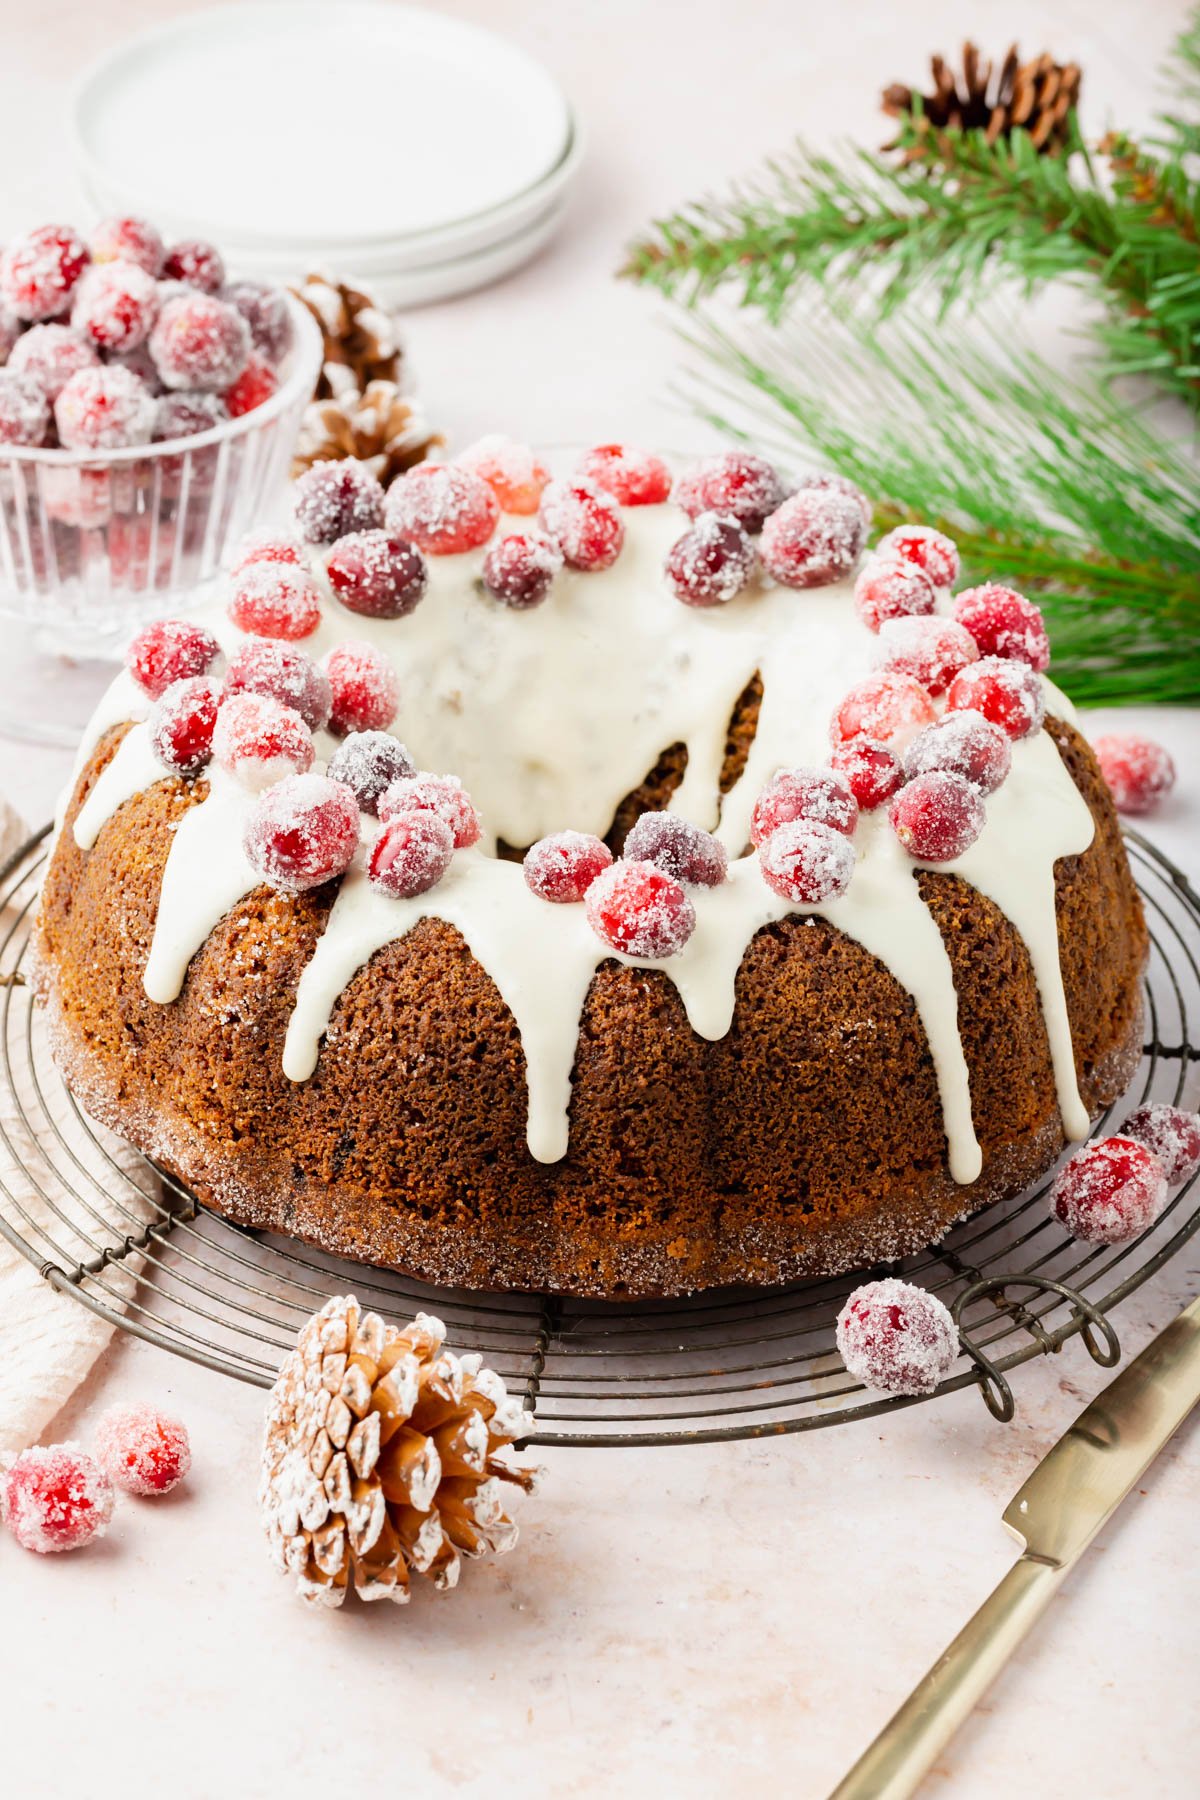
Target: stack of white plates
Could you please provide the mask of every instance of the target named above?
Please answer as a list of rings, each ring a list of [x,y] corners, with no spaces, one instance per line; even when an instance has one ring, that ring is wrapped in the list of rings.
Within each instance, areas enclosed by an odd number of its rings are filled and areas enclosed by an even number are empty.
[[[413,305],[467,291],[498,278],[536,253],[558,226],[582,155],[580,131],[566,97],[548,71],[516,46],[480,28],[421,9],[363,0],[252,0],[185,16],[123,43],[88,73],[76,94],[73,127],[83,183],[98,211],[148,215],[168,237],[211,238],[237,274],[291,282],[315,268],[362,280],[390,305]]]

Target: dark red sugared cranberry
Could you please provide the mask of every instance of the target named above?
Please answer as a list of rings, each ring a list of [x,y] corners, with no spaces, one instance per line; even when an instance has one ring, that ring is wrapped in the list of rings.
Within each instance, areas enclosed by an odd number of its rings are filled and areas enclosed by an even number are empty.
[[[485,557],[482,574],[484,588],[493,599],[514,610],[524,610],[537,606],[548,597],[555,576],[562,567],[563,558],[556,545],[547,538],[527,533],[515,533],[501,538],[490,546]]]
[[[627,833],[623,853],[626,859],[651,863],[685,884],[712,887],[720,886],[727,877],[728,860],[725,848],[714,836],[673,813],[662,811],[649,811],[642,814]]]
[[[425,594],[429,574],[423,554],[412,542],[383,530],[356,531],[340,538],[333,546],[326,565],[326,574],[337,598],[347,609],[361,616],[385,619],[397,619],[411,613]]]

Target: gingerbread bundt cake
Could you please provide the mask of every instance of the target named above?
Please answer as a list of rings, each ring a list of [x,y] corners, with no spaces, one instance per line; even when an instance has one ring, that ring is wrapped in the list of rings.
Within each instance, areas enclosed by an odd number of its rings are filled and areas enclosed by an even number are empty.
[[[1049,655],[1037,608],[1003,587],[952,594],[958,559],[949,540],[919,528],[890,534],[864,562],[867,503],[839,477],[811,477],[788,494],[768,464],[733,451],[674,477],[658,459],[608,447],[551,486],[536,456],[490,441],[451,465],[421,465],[383,492],[357,464],[318,465],[296,489],[298,535],[249,545],[211,608],[142,633],[89,731],[46,875],[35,962],[57,1059],[79,1101],[233,1219],[440,1283],[628,1297],[842,1271],[927,1246],[963,1216],[1035,1179],[1124,1087],[1139,1056],[1145,929],[1108,792],[1065,699],[1042,674]]]

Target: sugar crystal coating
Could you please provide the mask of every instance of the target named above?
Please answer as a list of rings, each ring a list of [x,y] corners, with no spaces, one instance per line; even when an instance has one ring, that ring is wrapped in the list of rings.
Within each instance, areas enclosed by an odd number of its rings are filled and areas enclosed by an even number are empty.
[[[278,377],[269,361],[253,348],[240,373],[224,393],[225,402],[231,417],[241,417],[261,406],[277,392],[279,385]]]
[[[602,871],[590,884],[584,897],[587,920],[599,938],[609,947],[628,956],[655,960],[667,958],[683,949],[696,925],[694,905],[680,882],[652,863],[621,859]]]
[[[1024,662],[1038,672],[1045,670],[1050,663],[1050,645],[1040,609],[1018,592],[999,583],[991,583],[961,592],[954,601],[953,618],[971,634],[981,655],[1011,658]]]
[[[950,587],[959,575],[959,558],[957,548],[950,538],[929,526],[905,525],[893,529],[877,544],[876,553],[881,556],[895,556],[913,563],[925,570],[938,588]]]
[[[261,562],[286,563],[303,567],[304,559],[303,546],[295,539],[283,534],[268,531],[253,534],[242,542],[230,567],[230,574],[235,576],[248,566]]]
[[[293,507],[297,525],[304,540],[312,544],[331,544],[348,534],[377,529],[384,522],[384,492],[379,482],[364,465],[353,458],[315,463],[299,477],[293,487]]]
[[[557,546],[548,538],[532,533],[514,533],[500,538],[489,546],[483,565],[482,579],[485,590],[494,599],[514,610],[525,610],[538,605],[548,597],[555,576],[563,565],[563,557]]]
[[[16,342],[6,363],[10,373],[23,375],[36,382],[49,402],[53,403],[69,379],[81,369],[94,366],[99,362],[98,352],[92,343],[73,327],[61,323],[54,322],[31,326]]]
[[[586,484],[606,492],[622,505],[631,506],[660,504],[670,498],[672,479],[667,463],[653,453],[621,444],[607,444],[592,448],[582,456],[576,470],[576,477]]]
[[[873,515],[871,503],[861,489],[847,477],[833,471],[819,471],[808,474],[795,483],[796,490],[809,488],[824,489],[833,489],[851,498],[860,509],[865,526],[869,528]]]
[[[159,294],[156,280],[135,262],[115,261],[93,266],[86,270],[75,289],[71,315],[71,326],[99,349],[112,354],[126,353],[135,349],[147,340],[159,310]]]
[[[76,1550],[103,1536],[111,1520],[115,1497],[109,1478],[100,1465],[77,1444],[66,1443],[45,1447],[33,1447],[20,1453],[0,1480],[0,1513],[19,1545],[40,1555]]]
[[[211,295],[196,290],[165,300],[149,337],[150,352],[163,384],[169,388],[198,388],[225,392],[245,368],[250,356],[250,332],[238,310]]]
[[[962,669],[978,659],[979,651],[971,635],[953,620],[931,617],[899,617],[885,621],[880,628],[877,658],[878,667],[912,676],[933,696],[946,692],[954,678]]]
[[[299,712],[312,731],[320,730],[328,723],[332,709],[332,691],[328,675],[305,653],[282,641],[254,638],[239,646],[230,656],[225,678],[225,693],[252,692],[264,694]]]
[[[243,785],[260,792],[292,774],[306,773],[312,766],[316,755],[311,730],[297,711],[268,696],[248,691],[225,696],[218,708],[212,739],[212,753],[218,765]]]
[[[705,607],[723,604],[731,600],[747,586],[753,575],[757,560],[754,544],[745,530],[731,515],[705,512],[698,515],[690,528],[673,545],[666,558],[665,569],[668,580],[678,599],[690,606]]]
[[[44,225],[11,242],[0,255],[0,298],[21,319],[38,322],[58,317],[67,309],[76,285],[89,262],[89,254],[81,238],[72,228],[58,225]]]
[[[844,833],[809,818],[797,818],[779,825],[758,847],[759,867],[764,880],[779,896],[800,905],[817,905],[838,897],[846,891],[853,877],[856,859],[852,842]]]
[[[385,519],[388,530],[398,537],[409,540],[427,554],[442,555],[459,554],[482,546],[491,536],[500,514],[494,490],[479,476],[461,465],[425,462],[400,475],[386,492]]]
[[[613,565],[623,548],[625,531],[618,506],[610,496],[579,482],[556,482],[549,483],[542,497],[539,519],[542,528],[555,544],[570,567],[582,571],[603,570]]]
[[[947,693],[947,706],[950,711],[973,710],[1000,727],[1014,740],[1034,734],[1041,729],[1045,715],[1045,702],[1041,681],[1033,669],[1023,662],[993,657],[985,657],[963,669],[953,680]]]
[[[411,541],[385,530],[366,530],[346,534],[334,544],[326,563],[326,575],[337,598],[347,609],[362,616],[397,620],[411,613],[425,594],[428,580],[428,567],[420,550]]]
[[[525,879],[531,890],[541,898],[558,905],[582,902],[592,883],[614,860],[611,852],[601,839],[591,834],[567,830],[544,837],[530,847],[523,860]]]
[[[281,289],[254,280],[242,280],[223,287],[219,297],[237,310],[246,322],[254,349],[274,366],[281,361],[291,346],[294,330],[285,295]]]
[[[1105,734],[1093,740],[1093,747],[1102,772],[1119,811],[1132,815],[1142,815],[1153,811],[1172,790],[1177,778],[1173,760],[1165,748],[1153,740],[1137,734]]]
[[[381,797],[394,782],[416,775],[416,767],[406,747],[394,737],[381,729],[350,731],[336,750],[327,767],[329,777],[351,787],[362,811],[376,817]]]
[[[212,634],[188,620],[161,619],[148,624],[131,640],[125,655],[126,666],[136,682],[150,698],[157,699],[172,684],[183,679],[206,674],[220,656],[220,645]]]
[[[684,472],[674,486],[672,499],[690,518],[711,510],[734,518],[751,534],[762,531],[766,520],[783,502],[786,491],[775,468],[763,458],[749,451],[729,450],[706,457]]]
[[[132,216],[108,217],[95,227],[91,235],[89,248],[93,262],[98,265],[121,261],[136,264],[152,277],[157,277],[161,271],[165,256],[165,247],[161,236],[155,227],[146,220]]]
[[[357,640],[346,640],[330,648],[324,660],[324,668],[330,682],[332,697],[330,729],[337,733],[386,729],[395,718],[399,696],[398,676],[390,660],[370,643]]]
[[[920,733],[907,748],[904,758],[905,775],[910,778],[936,770],[947,770],[963,777],[984,797],[999,788],[1009,773],[1012,758],[1011,743],[1005,732],[978,713],[966,710],[949,713]]]
[[[651,863],[686,885],[717,887],[725,881],[728,870],[728,857],[724,846],[714,836],[676,814],[666,811],[648,811],[641,814],[626,836],[623,852],[626,859]]]
[[[157,413],[155,397],[133,373],[117,364],[82,368],[65,383],[54,404],[54,416],[61,444],[66,448],[81,450],[113,450],[147,443],[152,439]]]
[[[157,760],[172,773],[188,776],[197,774],[211,759],[213,735],[221,693],[221,683],[206,675],[175,681],[157,700],[148,722],[151,744]]]
[[[750,840],[757,848],[782,825],[798,819],[807,819],[849,836],[853,834],[858,820],[858,805],[847,783],[837,774],[818,769],[801,767],[778,770],[767,782],[757,798],[751,817]]]
[[[395,814],[385,823],[371,851],[368,862],[368,878],[373,886],[394,898],[413,898],[433,888],[447,872],[454,853],[454,836],[448,824],[434,812],[414,811]]]
[[[186,1476],[191,1466],[191,1451],[188,1433],[183,1423],[149,1403],[112,1406],[99,1419],[94,1439],[95,1456],[114,1485],[126,1492],[143,1498],[171,1492]]]
[[[160,395],[156,402],[153,441],[167,442],[180,438],[195,436],[213,429],[228,420],[229,414],[223,398],[217,394],[201,390],[178,390]]]
[[[904,767],[896,753],[886,745],[866,737],[855,737],[833,748],[829,760],[830,766],[850,790],[861,810],[873,810],[892,797],[904,781]]]
[[[863,1284],[852,1293],[838,1315],[835,1340],[849,1374],[869,1388],[893,1395],[921,1395],[933,1392],[955,1362],[959,1347],[958,1333],[949,1310],[937,1296],[894,1276]]]
[[[321,623],[320,590],[308,572],[287,563],[258,561],[244,568],[234,579],[227,611],[229,619],[240,631],[261,637],[297,641],[312,635]]]
[[[352,790],[319,774],[312,772],[286,777],[261,795],[247,821],[242,843],[247,860],[265,882],[285,892],[300,893],[321,885],[345,872],[358,844],[359,812]]]
[[[502,512],[530,517],[537,512],[542,494],[550,478],[549,471],[530,447],[499,434],[492,434],[478,440],[456,457],[457,463],[485,481],[492,490]]]
[[[481,820],[459,778],[419,770],[414,776],[402,778],[390,784],[379,799],[378,816],[384,821],[401,813],[426,810],[434,812],[446,822],[452,832],[456,849],[468,848],[478,841],[482,830]]]
[[[883,671],[863,679],[850,690],[835,712],[831,725],[831,739],[834,746],[860,735],[884,742],[911,736],[918,729],[933,722],[937,715],[930,696],[921,684],[909,676],[889,671]]]
[[[1200,1114],[1163,1103],[1146,1103],[1127,1116],[1120,1129],[1120,1135],[1142,1144],[1158,1158],[1169,1186],[1175,1186],[1189,1179],[1200,1167]]]
[[[1060,1171],[1050,1190],[1051,1211],[1073,1236],[1086,1242],[1110,1245],[1127,1243],[1150,1228],[1166,1203],[1169,1188],[1162,1164],[1145,1144],[1120,1134],[1088,1144],[1074,1154]]]
[[[866,537],[861,509],[850,496],[831,488],[805,488],[790,496],[764,523],[759,548],[763,565],[776,581],[787,587],[802,588],[828,584],[846,575],[856,563]]]
[[[878,632],[885,622],[913,616],[932,614],[935,605],[937,589],[922,567],[898,557],[886,558],[875,556],[868,561],[857,578],[854,593],[855,605],[860,616],[872,631]]]
[[[987,820],[979,790],[959,774],[940,769],[916,775],[892,798],[888,816],[899,840],[912,857],[932,863],[949,862],[965,852],[977,840]]]
[[[51,423],[51,408],[41,383],[31,375],[0,368],[0,445],[35,447],[45,444]]]
[[[162,270],[163,278],[184,283],[209,295],[215,295],[225,283],[225,267],[220,253],[211,242],[201,239],[185,239],[172,244],[166,253]]]

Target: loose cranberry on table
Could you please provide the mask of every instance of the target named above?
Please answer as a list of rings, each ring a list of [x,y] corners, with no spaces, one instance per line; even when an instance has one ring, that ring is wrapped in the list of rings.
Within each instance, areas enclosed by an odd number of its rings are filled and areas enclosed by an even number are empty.
[[[856,858],[852,842],[844,833],[810,819],[798,818],[781,825],[760,845],[758,853],[760,871],[768,886],[782,898],[799,905],[817,905],[838,898],[848,889],[853,876]]]
[[[950,711],[973,710],[1000,727],[1015,741],[1039,732],[1045,718],[1045,702],[1041,682],[1035,671],[1027,663],[994,657],[986,657],[962,670],[953,680],[947,693],[947,706]]]
[[[234,579],[227,611],[229,619],[240,631],[261,637],[297,641],[312,635],[321,623],[320,590],[312,577],[304,570],[288,564],[259,561],[246,567]]]
[[[243,850],[252,868],[270,885],[290,894],[311,890],[343,874],[358,844],[360,816],[352,790],[320,774],[311,772],[287,777],[262,793],[247,821],[243,836]]]
[[[225,268],[220,252],[212,243],[201,239],[188,239],[172,244],[167,251],[161,272],[165,279],[178,281],[211,295],[217,294],[225,282]]]
[[[261,406],[278,391],[279,380],[271,364],[256,351],[252,350],[242,371],[223,395],[231,417],[242,417]]]
[[[40,1555],[75,1550],[103,1536],[111,1520],[115,1498],[111,1481],[99,1464],[76,1444],[65,1443],[48,1447],[33,1447],[22,1452],[0,1478],[0,1514],[19,1545]]]
[[[208,673],[220,655],[220,645],[213,635],[192,622],[174,619],[155,620],[137,633],[128,646],[125,657],[126,666],[140,688],[153,699],[158,699],[174,682]]]
[[[867,563],[856,580],[854,598],[859,615],[872,631],[878,632],[885,621],[932,613],[936,602],[936,590],[930,577],[917,565],[897,557],[890,559],[874,557]]]
[[[862,810],[873,810],[891,798],[904,782],[904,769],[900,758],[886,745],[866,737],[856,737],[833,748],[829,760],[830,766],[845,784]]]
[[[828,584],[848,574],[862,550],[866,532],[861,511],[853,499],[835,489],[807,488],[798,491],[771,514],[763,526],[759,549],[763,565],[776,581],[787,587],[802,588]]]
[[[836,1343],[849,1374],[869,1388],[888,1394],[913,1396],[933,1393],[958,1356],[959,1336],[948,1308],[936,1295],[892,1276],[862,1285],[852,1293],[837,1316]]]
[[[483,824],[469,796],[458,777],[420,771],[391,783],[378,801],[378,816],[383,821],[400,814],[415,811],[435,812],[451,829],[456,849],[468,848],[479,840]]]
[[[491,537],[499,516],[499,504],[491,487],[479,476],[461,465],[445,463],[422,463],[398,477],[387,491],[384,516],[388,531],[417,545],[420,550],[433,555],[459,554],[482,546]]]
[[[373,886],[395,899],[414,898],[434,887],[443,877],[450,865],[455,847],[452,831],[443,819],[428,810],[394,815],[384,826],[371,851],[368,862],[368,879]]]
[[[742,526],[730,515],[707,512],[699,514],[690,529],[679,538],[668,553],[665,565],[666,576],[677,598],[687,605],[703,608],[727,603],[746,588],[754,573],[757,557],[753,542]]]
[[[971,634],[981,655],[1015,659],[1026,663],[1036,671],[1044,671],[1050,663],[1050,644],[1040,609],[1016,591],[998,583],[991,583],[961,592],[954,601],[953,618]]]
[[[1001,786],[1011,767],[1011,742],[1004,731],[977,713],[969,710],[949,713],[919,734],[907,748],[904,758],[905,775],[909,778],[939,770],[948,771],[963,777],[982,795],[989,795]]]
[[[735,518],[750,534],[761,531],[767,518],[783,503],[786,491],[778,473],[769,462],[749,451],[729,450],[705,458],[684,472],[676,482],[671,497],[682,510],[694,519],[704,512],[714,511]]]
[[[377,529],[383,524],[385,501],[383,488],[371,472],[354,458],[315,463],[299,477],[293,487],[293,509],[297,525],[304,540],[309,544],[328,545],[349,534]]]
[[[915,525],[903,525],[895,528],[882,538],[876,548],[876,554],[882,557],[897,557],[915,564],[928,574],[937,587],[950,587],[958,577],[960,564],[957,548],[950,538],[930,527]]]
[[[538,605],[548,597],[555,576],[563,566],[563,556],[551,539],[530,533],[514,533],[501,538],[489,546],[483,565],[482,579],[485,590],[494,599],[513,610],[526,610]]]
[[[717,887],[725,881],[728,870],[728,857],[724,846],[714,836],[677,815],[666,811],[650,811],[642,813],[626,835],[623,853],[627,860],[650,862],[686,885]]]
[[[810,768],[791,768],[778,771],[768,780],[755,802],[750,825],[751,843],[759,847],[782,825],[797,820],[809,820],[849,836],[853,836],[858,820],[858,804],[849,786],[838,774]]]
[[[268,696],[251,692],[241,692],[224,696],[219,707],[212,736],[212,756],[219,767],[246,786],[259,792],[290,775],[308,772],[316,758],[311,729],[297,711]]]
[[[273,365],[279,364],[292,345],[294,327],[283,290],[255,281],[243,280],[222,287],[219,297],[236,309],[244,319],[250,332],[253,348]]]
[[[979,837],[987,818],[979,791],[961,775],[941,769],[919,774],[900,789],[891,802],[888,816],[898,839],[913,858],[932,863],[948,862],[963,854]]]
[[[610,496],[580,483],[552,482],[543,494],[539,516],[541,527],[558,547],[565,561],[571,568],[585,572],[607,569],[615,563],[624,543],[625,531],[619,508]]]
[[[1168,1184],[1174,1186],[1186,1181],[1200,1169],[1200,1114],[1163,1103],[1146,1103],[1131,1113],[1120,1128],[1120,1135],[1142,1144],[1158,1158]]]
[[[525,878],[530,889],[542,899],[558,904],[580,903],[598,876],[613,863],[612,853],[601,839],[593,835],[567,830],[539,839],[526,853],[523,864]]]
[[[831,740],[835,746],[861,735],[885,743],[902,736],[910,736],[918,729],[933,722],[937,715],[930,696],[921,684],[908,675],[884,671],[865,678],[853,687],[838,706],[831,723]]]
[[[544,490],[550,479],[549,470],[529,447],[499,434],[486,436],[469,446],[455,459],[459,466],[467,469],[486,482],[493,492],[502,512],[529,517],[536,513]]]
[[[77,330],[70,326],[56,322],[32,326],[16,341],[8,359],[7,368],[11,374],[19,374],[36,381],[48,401],[53,403],[69,379],[81,369],[96,366],[100,359],[95,346]]]
[[[150,1497],[168,1493],[181,1483],[191,1468],[191,1451],[188,1433],[182,1422],[148,1403],[114,1406],[104,1411],[97,1425],[94,1441],[95,1457],[115,1486],[132,1495]]]
[[[880,628],[877,660],[881,667],[911,676],[935,696],[944,693],[960,670],[979,659],[979,650],[973,638],[963,627],[951,620],[930,616],[926,617],[898,617],[883,621]]]
[[[588,887],[584,904],[589,925],[605,945],[628,956],[656,960],[681,952],[694,931],[696,920],[694,906],[681,883],[652,863],[621,859],[600,873]]]
[[[94,266],[85,271],[75,290],[71,314],[71,326],[103,352],[116,355],[134,350],[147,340],[158,314],[160,299],[156,280],[136,263],[117,261]]]
[[[226,392],[246,367],[251,353],[250,331],[237,309],[209,294],[195,291],[164,300],[148,340],[150,353],[163,384],[169,388],[197,388]]]
[[[330,682],[332,698],[330,729],[336,733],[386,729],[396,716],[399,696],[398,677],[392,664],[383,653],[367,642],[348,640],[333,647],[326,655],[323,666]]]
[[[672,484],[671,472],[665,462],[652,453],[620,444],[608,444],[593,448],[583,455],[575,471],[576,479],[608,493],[623,506],[660,505],[670,497]]]
[[[60,444],[67,449],[90,451],[115,450],[151,442],[156,420],[156,399],[136,376],[116,364],[81,369],[66,382],[53,406]]]
[[[1152,740],[1135,734],[1105,734],[1093,740],[1093,749],[1119,811],[1133,815],[1151,813],[1173,789],[1176,779],[1175,764],[1166,749]]]
[[[38,447],[45,444],[51,425],[51,408],[42,385],[34,376],[0,368],[0,444],[22,447]]]
[[[285,642],[256,638],[239,645],[229,658],[224,684],[226,693],[252,692],[264,694],[297,711],[313,732],[328,725],[332,709],[332,691],[328,675],[304,652]]]
[[[154,226],[147,221],[133,216],[105,218],[92,232],[89,244],[92,262],[101,265],[119,261],[133,263],[155,278],[161,273],[166,253],[162,237]]]
[[[89,262],[88,250],[79,235],[70,227],[46,224],[11,242],[0,256],[0,299],[22,320],[38,322],[55,318],[67,310],[76,286]]]
[[[416,767],[406,747],[394,737],[382,730],[351,731],[336,749],[327,767],[329,777],[352,788],[362,812],[377,817],[380,798],[393,783],[416,775]]]
[[[1166,1203],[1169,1188],[1161,1162],[1145,1144],[1119,1134],[1090,1144],[1074,1154],[1055,1179],[1050,1191],[1051,1211],[1073,1236],[1091,1244],[1117,1245],[1126,1243],[1150,1228]]]
[[[157,760],[170,772],[185,776],[196,775],[211,759],[214,729],[221,697],[221,683],[205,675],[174,682],[157,701],[148,722],[151,745]]]
[[[361,616],[395,620],[412,612],[427,591],[428,571],[424,557],[413,543],[382,529],[352,532],[334,543],[326,564],[326,575],[337,598],[347,609]]]

